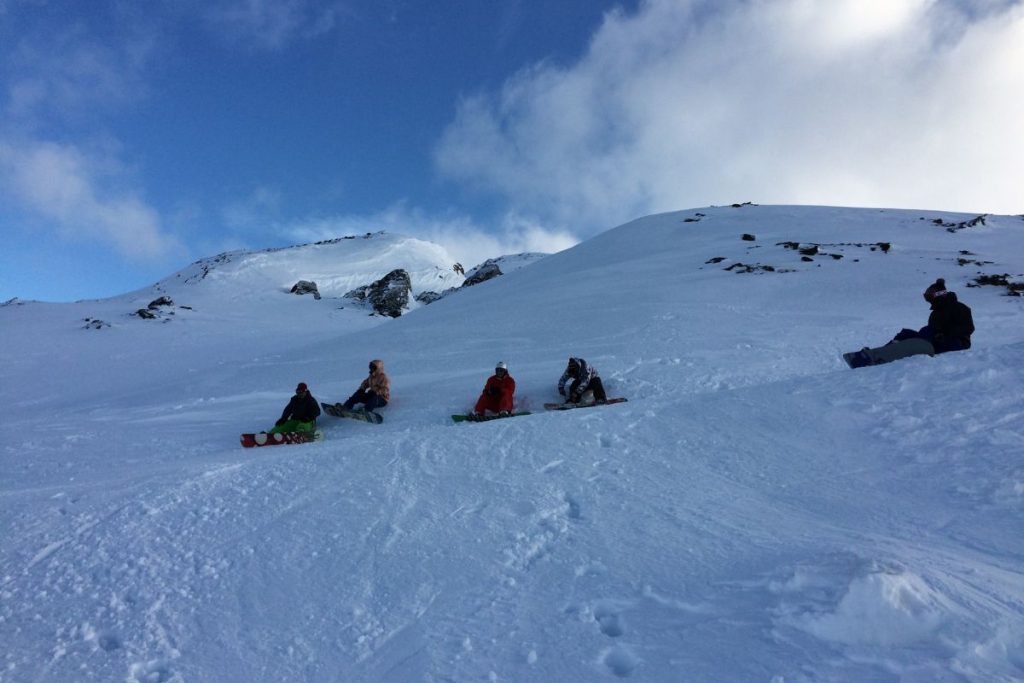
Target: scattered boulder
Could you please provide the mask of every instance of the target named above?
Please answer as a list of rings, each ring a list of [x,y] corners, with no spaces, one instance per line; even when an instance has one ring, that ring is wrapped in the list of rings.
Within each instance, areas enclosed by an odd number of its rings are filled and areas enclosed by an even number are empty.
[[[164,306],[173,306],[174,304],[173,300],[167,296],[162,296],[154,300],[149,303],[147,308],[150,310],[158,310],[159,307]]]
[[[489,260],[482,265],[469,277],[463,282],[462,287],[470,287],[502,275],[503,273],[497,264]]]
[[[743,234],[741,238],[744,241],[754,241],[756,240],[756,236],[751,234]]]
[[[1008,274],[983,274],[973,279],[972,283],[967,283],[967,287],[992,286],[1006,287],[1006,296],[1010,296],[1017,297],[1024,296],[1024,282],[1020,281],[1014,281],[1012,276]],[[1019,278],[1024,276],[1016,276]]]
[[[312,294],[315,300],[320,300],[321,296],[318,290],[317,284],[312,281],[300,280],[291,288],[290,293],[299,295]]]
[[[753,265],[738,262],[726,268],[723,270],[741,273],[768,272],[788,272],[786,271],[779,271],[774,267],[770,265],[763,265],[759,264]]]
[[[110,327],[110,324],[102,320],[90,318],[87,317],[83,319],[86,323],[83,327],[83,329],[102,329],[106,327]]]
[[[705,264],[716,264],[721,262],[725,260],[727,258],[725,257],[712,257],[712,258],[705,262]]]
[[[425,291],[415,296],[416,301],[425,305],[436,301],[443,297],[441,293],[430,291]]]
[[[141,308],[129,314],[145,320],[162,319],[164,323],[170,320],[165,316],[173,316],[177,313],[175,309],[192,310],[190,306],[177,306],[169,296],[164,295],[153,300],[148,304],[146,308]]]
[[[360,301],[366,301],[370,303],[377,314],[395,318],[399,317],[408,306],[411,292],[411,280],[408,272],[403,269],[397,269],[392,271],[379,280],[348,292],[343,296]]]
[[[940,218],[932,220],[933,224],[944,228],[949,232],[954,233],[967,228],[971,228],[980,225],[986,225],[987,214],[983,214],[969,220],[957,222],[947,222]]]

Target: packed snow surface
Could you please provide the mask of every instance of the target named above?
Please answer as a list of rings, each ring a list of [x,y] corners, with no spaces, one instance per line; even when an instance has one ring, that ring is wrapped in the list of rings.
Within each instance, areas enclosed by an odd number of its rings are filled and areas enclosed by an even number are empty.
[[[340,293],[394,267],[369,238],[354,252],[346,242],[236,256],[201,275],[203,261],[152,288],[114,299],[63,304],[16,302],[0,308],[0,391],[5,439],[0,456],[0,681],[12,681],[752,681],[1020,681],[1024,673],[1024,302],[1005,286],[967,287],[983,274],[1024,281],[1024,218],[909,211],[743,205],[649,216],[393,320],[341,307]],[[343,401],[364,377],[371,358],[383,358],[394,394],[381,425],[323,417],[321,443],[240,449],[238,434],[270,428],[300,380],[322,401]],[[850,371],[840,356],[928,320],[921,292],[939,276],[973,309],[977,329],[972,350]],[[624,404],[564,412],[544,412],[568,356],[586,357]],[[483,423],[453,423],[449,415],[470,409],[497,361],[506,361],[518,383],[517,404],[533,415]],[[379,242],[422,265],[414,280],[449,280],[447,256],[434,245],[383,237]],[[175,300],[153,321],[128,315],[161,293]],[[287,294],[297,279],[318,279],[324,300]]]

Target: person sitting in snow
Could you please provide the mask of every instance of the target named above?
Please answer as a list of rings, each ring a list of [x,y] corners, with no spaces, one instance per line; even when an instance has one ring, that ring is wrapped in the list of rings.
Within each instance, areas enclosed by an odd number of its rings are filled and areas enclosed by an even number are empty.
[[[488,411],[504,416],[512,413],[516,383],[508,371],[507,363],[501,361],[496,364],[495,372],[487,381],[474,409],[473,416],[483,417]]]
[[[924,291],[924,299],[932,306],[927,325],[918,330],[903,328],[887,345],[873,349],[864,348],[849,360],[851,367],[880,364],[915,355],[932,355],[952,351],[965,350],[971,348],[971,336],[975,330],[971,308],[959,301],[955,293],[947,290],[944,279],[939,278]]]
[[[604,403],[607,399],[602,382],[596,370],[592,367],[582,358],[570,357],[567,366],[558,383],[558,393],[566,398],[566,403]],[[566,385],[570,380],[567,394]]]
[[[918,334],[932,343],[936,353],[970,349],[971,344],[971,336],[975,330],[971,308],[959,301],[955,293],[946,289],[944,279],[939,278],[924,292],[924,298],[932,306],[927,325],[919,330]]]
[[[390,384],[388,376],[384,372],[383,361],[378,358],[369,362],[369,376],[363,380],[355,393],[346,400],[343,406],[346,410],[353,410],[356,404],[362,404],[365,411],[373,411],[387,405],[390,398]]]
[[[295,394],[290,400],[282,413],[281,417],[276,421],[275,426],[269,433],[301,432],[313,432],[315,428],[315,422],[321,411],[319,404],[309,391],[306,383],[301,382],[296,386]]]

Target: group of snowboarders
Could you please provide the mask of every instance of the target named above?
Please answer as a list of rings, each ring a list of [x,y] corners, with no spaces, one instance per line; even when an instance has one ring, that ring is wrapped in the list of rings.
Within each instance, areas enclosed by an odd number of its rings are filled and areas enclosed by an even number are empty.
[[[605,403],[607,399],[602,382],[596,370],[583,359],[578,357],[571,357],[557,384],[558,393],[565,398],[565,403],[584,405]],[[499,360],[492,376],[488,378],[469,418],[482,418],[488,416],[506,417],[512,414],[516,384],[509,372],[507,363]],[[300,382],[270,434],[293,432],[314,432],[316,419],[321,413],[320,405],[310,392],[306,383]],[[355,411],[357,406],[365,413],[372,413],[388,404],[390,397],[390,381],[384,370],[383,360],[376,359],[369,362],[369,375],[340,407],[347,411]]]
[[[883,346],[872,348],[864,347],[861,351],[844,354],[844,358],[852,368],[880,364],[915,355],[930,355],[969,349],[971,345],[971,336],[975,330],[971,309],[959,300],[954,292],[947,290],[945,280],[940,277],[926,289],[923,296],[931,308],[927,325],[917,330],[904,328]],[[558,393],[565,398],[565,404],[605,404],[607,398],[603,384],[595,368],[579,357],[570,357],[557,385]],[[499,360],[492,375],[488,378],[469,418],[505,417],[512,414],[516,384],[505,362]],[[358,405],[363,414],[372,414],[380,421],[375,411],[387,405],[390,399],[390,381],[384,370],[383,360],[375,359],[369,362],[369,374],[348,399],[337,408],[353,412]],[[321,413],[320,406],[305,384],[301,382],[270,433],[314,432],[316,419]]]

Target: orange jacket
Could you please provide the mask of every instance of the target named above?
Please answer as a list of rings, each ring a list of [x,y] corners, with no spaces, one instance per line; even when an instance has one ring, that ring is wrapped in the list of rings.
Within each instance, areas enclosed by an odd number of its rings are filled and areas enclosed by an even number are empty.
[[[381,397],[386,401],[390,401],[390,384],[388,376],[384,372],[382,360],[376,359],[370,362],[374,369],[366,379],[360,384],[359,389],[366,391],[371,391]]]

